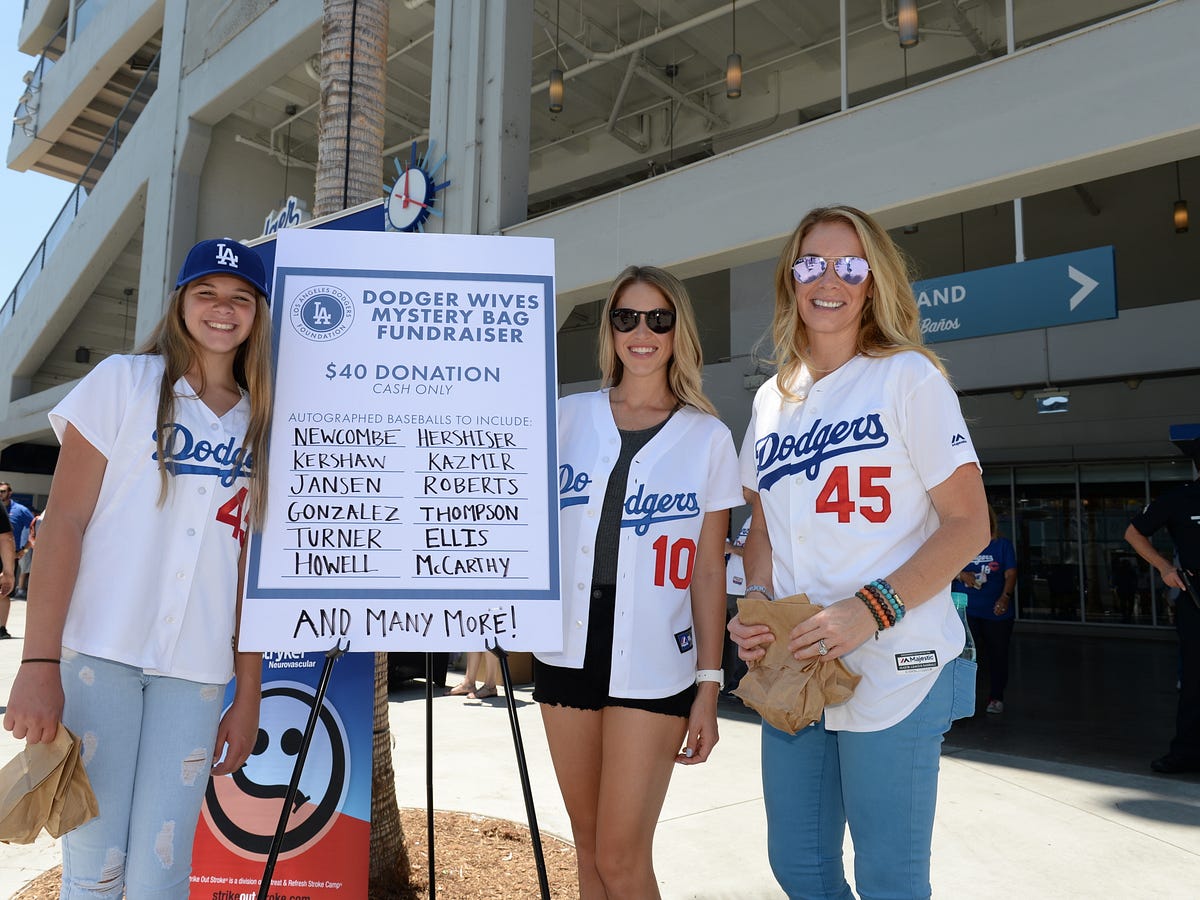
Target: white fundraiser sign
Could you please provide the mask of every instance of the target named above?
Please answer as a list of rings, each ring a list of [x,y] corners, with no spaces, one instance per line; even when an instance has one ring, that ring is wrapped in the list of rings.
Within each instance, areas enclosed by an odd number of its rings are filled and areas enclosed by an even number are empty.
[[[326,650],[339,641],[354,651],[478,649],[494,642],[509,650],[560,648],[561,620],[558,585],[553,242],[544,239],[287,229],[279,231],[271,308],[277,352],[273,424],[269,449],[269,500],[265,524],[251,539],[241,627],[242,648],[254,650]]]

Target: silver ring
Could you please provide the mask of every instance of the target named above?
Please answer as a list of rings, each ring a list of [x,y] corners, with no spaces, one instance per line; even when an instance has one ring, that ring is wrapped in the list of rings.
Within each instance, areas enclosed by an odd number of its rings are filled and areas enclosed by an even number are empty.
[[[824,639],[820,639],[817,644],[818,650],[818,655],[825,656],[829,651],[829,650]]]

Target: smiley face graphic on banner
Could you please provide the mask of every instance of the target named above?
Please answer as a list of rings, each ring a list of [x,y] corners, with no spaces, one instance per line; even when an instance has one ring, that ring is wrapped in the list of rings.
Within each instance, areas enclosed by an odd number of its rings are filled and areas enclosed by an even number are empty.
[[[314,688],[305,684],[277,681],[263,688],[260,712],[260,725],[255,746],[246,763],[228,779],[210,779],[203,813],[216,836],[230,851],[242,857],[266,859],[302,741],[304,724],[308,721],[316,698]],[[301,853],[320,840],[334,823],[346,797],[350,779],[350,752],[347,734],[336,711],[326,702],[321,706],[281,846],[280,860]]]

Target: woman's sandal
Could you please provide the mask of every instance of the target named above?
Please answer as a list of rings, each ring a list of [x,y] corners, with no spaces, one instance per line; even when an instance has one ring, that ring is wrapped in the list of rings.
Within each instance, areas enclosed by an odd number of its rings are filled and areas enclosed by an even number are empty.
[[[468,695],[469,699],[473,699],[480,700],[498,696],[498,690],[494,687],[486,687],[486,686],[474,691],[473,691]]]
[[[454,687],[446,690],[445,694],[452,696],[473,696],[475,691],[475,686],[468,686],[466,682],[462,682]]]

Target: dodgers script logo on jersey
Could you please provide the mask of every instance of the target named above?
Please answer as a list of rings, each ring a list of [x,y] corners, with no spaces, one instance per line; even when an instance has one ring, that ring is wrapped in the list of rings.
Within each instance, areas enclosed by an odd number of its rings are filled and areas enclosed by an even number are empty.
[[[623,514],[621,528],[632,528],[640,536],[645,535],[654,524],[692,518],[700,515],[700,505],[696,492],[664,493],[646,492],[645,485],[639,485],[636,491],[629,495],[622,504]],[[594,481],[587,472],[577,472],[570,464],[562,464],[559,469],[560,509],[588,503],[589,499],[588,489]]]
[[[170,474],[177,476],[187,474],[216,476],[223,487],[231,487],[239,477],[248,476],[252,469],[252,455],[242,446],[236,445],[233,436],[223,443],[214,445],[204,440],[196,440],[186,426],[176,422],[168,424],[164,442],[167,449],[164,466]],[[152,435],[152,440],[157,441],[158,434],[156,430]],[[152,455],[152,459],[159,459],[156,450]]]
[[[758,440],[755,446],[756,466],[759,476],[759,490],[766,490],[779,480],[797,472],[803,472],[810,482],[817,480],[823,462],[844,454],[884,447],[890,442],[878,412],[852,419],[826,424],[817,419],[805,434],[798,436],[773,432]]]

